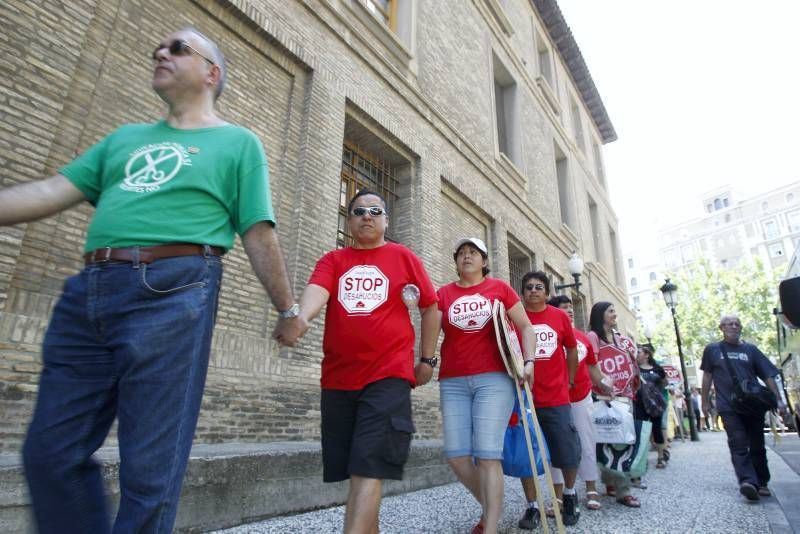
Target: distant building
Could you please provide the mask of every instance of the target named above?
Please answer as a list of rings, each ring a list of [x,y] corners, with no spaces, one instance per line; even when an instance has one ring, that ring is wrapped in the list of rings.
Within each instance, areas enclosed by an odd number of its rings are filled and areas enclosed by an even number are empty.
[[[655,235],[656,248],[649,252],[639,251],[625,253],[626,279],[629,296],[629,305],[640,322],[650,319],[660,320],[658,316],[666,312],[666,308],[652,319],[644,316],[654,300],[662,300],[658,289],[664,281],[665,273],[673,273],[694,264],[703,257],[716,269],[728,269],[760,258],[767,269],[784,272],[788,260],[800,245],[800,181],[745,199],[728,185],[708,192],[702,197],[703,215],[662,230]]]
[[[718,189],[703,197],[704,213],[702,217],[676,225],[660,233],[658,239],[661,262],[665,269],[673,272],[692,264],[702,257],[708,258],[714,268],[727,269],[760,257],[768,269],[782,271],[800,242],[800,181],[738,202],[734,191],[729,187]]]

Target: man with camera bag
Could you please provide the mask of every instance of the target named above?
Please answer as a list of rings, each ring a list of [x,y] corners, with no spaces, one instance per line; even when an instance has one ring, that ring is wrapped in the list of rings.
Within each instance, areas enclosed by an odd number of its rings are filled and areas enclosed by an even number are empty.
[[[778,374],[778,370],[757,347],[741,340],[742,322],[734,315],[723,315],[718,326],[723,334],[723,341],[709,344],[705,347],[700,369],[704,372],[702,387],[702,410],[707,413],[710,408],[710,389],[713,380],[716,392],[717,410],[722,418],[727,435],[731,458],[738,481],[740,493],[751,501],[758,501],[761,496],[771,496],[768,484],[770,477],[767,461],[763,430],[764,415],[767,411],[776,408],[782,413],[786,411],[786,405],[778,401],[780,397],[774,377]],[[758,382],[759,377],[769,387],[767,388]]]

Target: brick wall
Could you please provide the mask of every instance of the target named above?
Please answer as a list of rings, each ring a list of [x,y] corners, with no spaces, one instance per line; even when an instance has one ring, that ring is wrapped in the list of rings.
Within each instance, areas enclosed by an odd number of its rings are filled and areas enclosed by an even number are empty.
[[[433,279],[440,284],[454,279],[451,244],[464,234],[485,236],[492,249],[491,265],[495,276],[508,277],[507,233],[568,277],[565,264],[572,249],[591,251],[587,190],[599,202],[604,227],[617,226],[605,190],[598,186],[584,157],[576,153],[558,119],[545,109],[528,72],[534,62],[531,25],[537,20],[528,0],[509,1],[516,35],[508,40],[486,16],[483,0],[415,0],[413,60],[407,65],[375,35],[384,30],[371,24],[355,0],[108,0],[104,2],[4,2],[0,24],[0,185],[5,186],[48,176],[122,122],[157,120],[164,106],[149,88],[151,50],[164,35],[183,25],[192,25],[216,39],[228,58],[229,84],[218,106],[224,118],[251,128],[261,139],[268,153],[278,229],[295,289],[299,294],[316,260],[335,245],[341,151],[347,114],[407,158],[397,223],[402,240],[422,257]],[[200,442],[318,439],[321,318],[298,349],[280,349],[269,338],[276,317],[239,244],[225,259],[225,275],[206,391],[197,437]],[[64,278],[79,271],[84,232],[93,209],[83,204],[49,219],[0,231],[0,452],[18,450],[33,405],[40,363],[39,345]],[[491,58],[493,49],[519,79],[523,159],[514,171],[497,158],[493,121]],[[578,226],[571,235],[561,230],[553,153],[553,139],[569,147]],[[438,388],[431,384],[414,392],[417,432],[425,437],[439,436]],[[625,295],[599,267],[596,274],[586,251],[588,296],[603,295],[625,308]]]

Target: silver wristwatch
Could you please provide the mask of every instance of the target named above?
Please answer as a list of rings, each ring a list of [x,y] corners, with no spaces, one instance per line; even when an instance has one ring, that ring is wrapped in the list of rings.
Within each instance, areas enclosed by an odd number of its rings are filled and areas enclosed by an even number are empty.
[[[298,303],[294,303],[291,307],[286,310],[277,312],[281,319],[288,319],[298,317],[299,315],[300,308]]]

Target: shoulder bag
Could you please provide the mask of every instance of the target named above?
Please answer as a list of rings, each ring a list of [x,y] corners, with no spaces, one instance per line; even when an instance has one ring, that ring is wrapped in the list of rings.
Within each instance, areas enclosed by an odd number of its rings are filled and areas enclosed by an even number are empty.
[[[760,384],[756,379],[748,378],[739,380],[732,365],[729,360],[727,352],[723,344],[719,342],[719,347],[722,353],[727,369],[732,381],[733,385],[730,398],[732,408],[737,414],[748,416],[759,416],[763,417],[766,412],[777,408],[777,400],[773,392],[768,388]]]

